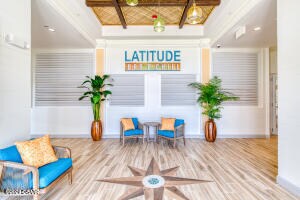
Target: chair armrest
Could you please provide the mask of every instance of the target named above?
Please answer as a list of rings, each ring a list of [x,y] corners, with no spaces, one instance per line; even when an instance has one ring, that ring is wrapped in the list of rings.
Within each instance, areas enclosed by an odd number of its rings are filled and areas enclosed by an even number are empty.
[[[31,172],[32,172],[33,182],[33,188],[34,190],[38,190],[39,188],[39,173],[38,168],[20,163],[5,161],[0,161],[0,182],[2,181],[2,177],[4,177],[6,172],[5,168],[11,168],[20,170],[22,170],[17,173],[18,172],[14,172],[13,176],[17,177],[21,177]],[[9,189],[8,187],[7,189]],[[28,189],[30,189],[29,187]]]
[[[183,129],[185,125],[186,124],[181,124],[183,125],[180,125],[176,127],[175,126],[175,130]]]
[[[71,158],[71,150],[67,147],[57,146],[53,146],[53,148],[55,152],[57,157],[60,158]]]
[[[138,123],[138,129],[142,129],[143,131],[144,127],[144,124],[139,122]]]

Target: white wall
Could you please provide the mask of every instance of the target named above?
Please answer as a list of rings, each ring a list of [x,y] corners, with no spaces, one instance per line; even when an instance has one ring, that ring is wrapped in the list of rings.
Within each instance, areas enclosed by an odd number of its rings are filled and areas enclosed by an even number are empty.
[[[34,93],[35,87],[34,78],[34,74],[33,72],[33,83],[32,88],[33,92],[33,96],[31,120],[31,134],[34,138],[45,134],[49,134],[54,137],[90,137],[90,130],[91,124],[93,120],[93,115],[91,106],[35,106],[34,101]],[[92,53],[95,49],[33,49],[32,54],[32,67],[34,72],[35,69],[35,55],[39,53],[88,53],[86,52]],[[86,74],[82,74],[82,82],[85,78]],[[73,87],[77,87],[76,85]]]
[[[149,121],[159,121],[161,116],[183,118],[187,122],[186,131],[188,137],[203,137],[203,129],[201,121],[201,112],[198,105],[192,106],[172,107],[160,106],[160,77],[162,73],[173,73],[175,72],[125,72],[124,67],[124,50],[141,49],[178,49],[182,51],[182,71],[175,73],[196,74],[198,81],[200,81],[201,63],[201,47],[204,45],[198,41],[173,41],[175,40],[153,41],[148,40],[142,41],[132,41],[128,40],[116,41],[111,40],[106,42],[100,47],[105,49],[105,73],[109,74],[140,73],[145,74],[145,106],[141,107],[129,107],[111,106],[106,102],[105,109],[104,137],[119,137],[119,122],[120,118],[134,116],[138,117],[142,122]],[[269,64],[268,49],[235,49],[235,51],[254,51],[259,53],[259,71],[258,77],[259,83],[259,102],[258,106],[225,106],[223,112],[223,118],[218,121],[218,138],[243,137],[265,137],[269,136],[268,116],[268,86],[268,69]],[[93,119],[90,106],[72,107],[61,106],[59,107],[33,107],[32,112],[32,135],[36,136],[48,133],[55,137],[90,137],[90,126]]]
[[[122,117],[138,117],[141,122],[145,122],[154,121],[159,122],[161,117],[173,117],[186,120],[186,133],[187,137],[199,137],[201,132],[200,127],[200,110],[196,102],[194,106],[162,106],[160,101],[161,89],[161,74],[194,74],[200,82],[201,60],[201,49],[199,45],[195,44],[191,46],[182,44],[177,46],[175,40],[173,45],[163,44],[158,46],[152,45],[146,41],[137,45],[130,42],[123,41],[121,44],[108,44],[106,51],[105,73],[110,74],[145,74],[145,105],[142,107],[138,107],[110,106],[106,103],[106,115],[105,134],[114,137],[119,137],[119,122]],[[125,50],[131,51],[136,50],[181,50],[181,72],[125,72],[124,54]]]
[[[213,49],[213,51],[224,52],[246,52],[257,53],[258,55],[258,105],[254,106],[238,105],[229,106],[231,105],[225,105],[222,111],[222,118],[216,121],[218,129],[218,137],[230,138],[231,137],[243,137],[247,138],[266,137],[270,135],[268,122],[269,122],[269,81],[269,58],[268,49],[258,49],[252,48],[250,49],[228,48],[220,49]]]
[[[277,19],[278,23],[278,70],[279,118],[279,143],[278,162],[279,166],[278,177],[278,182],[291,191],[300,196],[300,158],[299,154],[300,150],[300,136],[299,132],[300,128],[300,93],[299,95],[300,87],[300,66],[299,51],[300,41],[299,37],[300,29],[299,21],[300,15],[299,9],[300,5],[300,0],[278,0],[278,15]]]
[[[14,143],[15,141],[20,140],[28,139],[30,132],[30,117],[31,95],[31,64],[30,50],[25,50],[10,46],[4,42],[3,34],[8,33],[14,34],[16,39],[30,43],[31,37],[31,0],[10,0],[8,1],[1,1],[0,6],[0,32],[2,36],[0,43],[0,147],[8,146]]]

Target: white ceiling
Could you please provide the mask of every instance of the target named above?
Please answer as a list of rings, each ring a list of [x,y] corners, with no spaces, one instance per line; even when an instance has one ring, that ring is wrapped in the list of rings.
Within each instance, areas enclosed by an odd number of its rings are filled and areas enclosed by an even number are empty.
[[[276,22],[277,14],[277,9],[276,0],[263,0],[254,7],[249,13],[244,16],[227,32],[212,45],[215,47],[219,44],[221,47],[232,48],[256,48],[269,47],[276,46],[277,42],[277,20]],[[242,38],[236,39],[235,34],[238,29],[243,26],[246,26],[246,34],[241,37]],[[261,31],[256,31],[252,30],[256,27],[261,27]]]
[[[44,0],[43,1],[39,0],[32,0],[32,48],[92,48],[95,46],[79,33],[75,27],[71,25],[68,21],[53,8]],[[55,32],[51,32],[43,26],[48,26],[55,29]]]
[[[123,38],[136,39],[170,39],[175,37],[184,39],[207,38],[211,40],[214,47],[219,43],[224,47],[267,47],[276,45],[276,0],[221,0],[221,5],[217,7],[207,21],[204,27],[200,26],[185,26],[179,31],[175,31],[176,27],[167,26],[166,34],[162,34],[158,33],[152,34],[152,27],[130,27],[124,30],[120,27],[101,26],[91,9],[85,5],[85,0],[32,0],[32,44],[33,48],[90,48],[95,46],[96,39],[119,39]],[[248,33],[238,40],[235,40],[235,32],[241,25],[246,25]],[[50,32],[42,26],[47,25],[56,29],[56,32]],[[261,26],[263,30],[256,32],[251,30],[256,26]]]

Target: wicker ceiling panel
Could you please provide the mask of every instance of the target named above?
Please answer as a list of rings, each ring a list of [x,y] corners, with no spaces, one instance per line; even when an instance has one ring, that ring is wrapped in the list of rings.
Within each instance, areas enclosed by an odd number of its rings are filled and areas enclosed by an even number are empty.
[[[178,24],[181,18],[182,12],[183,14],[184,7],[160,7],[158,11],[158,7],[122,7],[122,11],[124,15],[127,24],[130,25],[152,25],[153,23],[152,15],[157,13],[159,12],[161,17],[164,19],[166,24],[171,25]]]
[[[99,20],[102,25],[121,25],[121,23],[119,19],[118,15],[114,7],[94,7],[93,10]]]
[[[161,1],[155,0],[142,0],[142,2],[152,3],[156,3],[160,2],[161,3],[166,2],[170,2],[170,0],[159,0]],[[185,3],[188,1],[186,0],[175,0],[172,2],[181,3]],[[121,3],[122,2],[126,2],[126,0],[119,0],[117,1]]]
[[[127,25],[152,25],[153,23],[152,15],[158,13],[158,7],[153,7],[149,6],[145,7],[141,6],[135,7],[125,6],[120,8],[121,9],[125,19]],[[161,16],[165,21],[167,25],[178,25],[182,16],[184,10],[184,6],[159,6],[159,12]],[[118,15],[114,7],[92,7],[95,13],[102,25],[121,25]],[[203,21],[199,24],[204,24],[207,19],[213,10],[215,6],[202,6],[203,14]],[[183,0],[178,0],[178,2],[185,1]],[[147,0],[150,2],[153,0]],[[123,1],[125,0],[120,0]]]

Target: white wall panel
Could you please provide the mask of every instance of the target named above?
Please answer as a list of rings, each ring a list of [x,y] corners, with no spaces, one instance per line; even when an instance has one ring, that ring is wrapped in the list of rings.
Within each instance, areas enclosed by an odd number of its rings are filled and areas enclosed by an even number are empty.
[[[222,118],[217,121],[218,133],[219,137],[269,137],[269,129],[267,125],[268,121],[268,112],[266,108],[269,103],[267,99],[268,89],[265,82],[269,80],[264,77],[268,76],[268,63],[265,62],[269,60],[268,53],[267,55],[268,50],[258,49],[240,49],[234,48],[232,49],[214,49],[214,53],[223,53],[223,55],[234,54],[253,54],[258,55],[257,60],[257,78],[257,96],[257,103],[251,105],[243,104],[239,103],[234,105],[229,104],[225,104],[222,113]],[[229,74],[227,77],[230,78]]]
[[[87,105],[91,102],[87,99],[80,101],[77,100],[83,93],[86,90],[82,88],[78,88],[85,79],[86,76],[90,76],[93,74],[94,64],[94,55],[93,51],[89,52],[55,52],[57,53],[50,52],[38,53],[34,55],[35,66],[34,71],[35,72],[34,76],[35,102],[35,106],[64,106]]]
[[[237,101],[229,102],[225,104],[240,105],[258,105],[258,63],[258,52],[213,52],[213,65],[212,70],[213,76],[217,76],[222,79],[222,87],[227,91],[232,93],[240,99]]]
[[[24,50],[10,45],[4,42],[4,38],[0,36],[0,148],[14,144],[14,142],[28,139],[30,135],[30,118],[31,96],[31,49]],[[0,35],[10,33],[14,35],[17,40],[26,41],[29,45],[31,42],[31,0],[11,0],[9,1],[1,1],[0,12]]]
[[[300,104],[299,106],[300,98],[299,90],[300,84],[300,68],[299,49],[300,41],[299,37],[300,27],[299,21],[300,15],[299,8],[300,4],[300,0],[278,0],[278,60],[278,116],[279,114],[278,123],[278,132],[279,136],[278,145],[278,175],[277,179],[278,183],[296,195],[300,196],[300,175],[299,171],[300,165],[300,155],[299,157],[300,147],[299,143],[300,139],[299,129],[300,131]]]
[[[177,75],[171,74],[165,74],[161,75],[161,105],[164,106],[195,106],[196,104],[196,90],[187,85],[191,83],[196,82],[197,78],[198,77],[194,74],[175,74]]]
[[[196,79],[199,81],[200,73],[200,47],[178,47],[162,46],[160,47],[148,45],[135,46],[125,45],[124,46],[110,47],[106,48],[106,73],[113,74],[113,76],[117,74],[135,75],[140,74],[145,76],[145,84],[144,88],[145,94],[145,106],[130,106],[126,107],[122,106],[111,106],[107,102],[106,113],[106,128],[105,135],[119,135],[119,122],[121,117],[138,117],[142,122],[151,121],[158,121],[159,123],[161,117],[172,117],[184,119],[186,123],[186,134],[195,137],[200,137],[200,109],[195,103],[192,105],[183,105],[179,107],[174,105],[164,106],[161,105],[161,76],[167,75],[180,77],[185,74],[191,75]],[[142,49],[169,50],[181,50],[181,72],[125,72],[124,61],[124,50],[140,50]]]
[[[78,98],[83,94],[76,89],[76,94],[72,92],[73,99],[71,103],[65,102],[60,103],[44,104],[37,106],[33,104],[31,119],[31,136],[39,136],[45,134],[49,134],[52,136],[61,137],[59,136],[68,137],[90,137],[90,127],[93,120],[93,113],[88,99],[84,102],[79,102]],[[70,55],[71,57],[67,63],[67,65],[61,66],[61,62],[59,65],[51,64],[53,68],[56,66],[61,67],[69,67],[66,71],[71,77],[67,84],[68,84],[69,88],[77,89],[77,86],[81,84],[85,79],[86,75],[94,74],[94,59],[93,55],[94,49],[34,49],[32,58],[33,60],[33,75],[35,75],[35,56],[38,54],[57,54],[61,55],[66,54]],[[82,60],[76,64],[72,65],[75,59],[72,62],[72,56],[75,54],[79,54],[84,55],[85,59],[78,58]],[[79,68],[80,73],[72,75],[72,66]],[[33,91],[35,91],[36,85],[35,81],[33,81]],[[34,92],[33,99],[35,99],[36,95]],[[83,62],[82,66],[79,64]],[[66,85],[62,85],[64,88]]]

